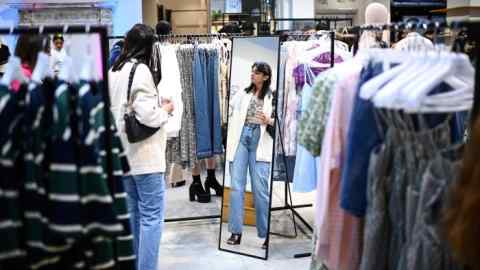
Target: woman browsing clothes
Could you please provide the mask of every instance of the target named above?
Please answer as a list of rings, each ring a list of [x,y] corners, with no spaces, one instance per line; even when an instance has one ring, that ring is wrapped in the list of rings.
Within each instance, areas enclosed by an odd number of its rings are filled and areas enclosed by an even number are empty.
[[[273,138],[267,131],[267,126],[273,126],[274,121],[271,117],[273,108],[272,102],[273,94],[270,88],[272,72],[271,67],[265,62],[255,62],[252,67],[250,86],[234,95],[231,102],[231,112],[227,143],[227,159],[230,163],[231,186],[229,222],[229,231],[231,235],[226,244],[237,245],[241,244],[242,229],[244,221],[244,198],[248,169],[250,176],[255,205],[257,234],[259,238],[266,239],[268,232],[269,187],[268,182],[272,160]],[[261,247],[265,249],[267,240]]]
[[[172,102],[168,100],[162,100],[155,85],[151,71],[147,65],[150,61],[154,39],[154,31],[151,27],[141,24],[136,24],[126,35],[123,51],[117,59],[109,72],[109,90],[111,101],[111,109],[115,118],[130,166],[130,173],[124,176],[123,182],[126,190],[131,223],[134,239],[134,246],[137,257],[137,270],[158,270],[159,249],[164,219],[165,205],[165,185],[164,176],[166,163],[165,156],[167,138],[164,126],[174,108]],[[130,110],[140,125],[157,130],[144,138],[132,141],[127,128],[127,120],[131,119],[124,116]]]

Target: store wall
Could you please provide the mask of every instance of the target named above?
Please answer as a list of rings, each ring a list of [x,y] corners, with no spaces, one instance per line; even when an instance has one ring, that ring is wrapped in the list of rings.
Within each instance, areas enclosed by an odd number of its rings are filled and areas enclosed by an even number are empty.
[[[291,8],[292,8],[292,18],[314,18],[315,14],[315,0],[303,0],[301,1],[294,1],[294,3]]]
[[[18,25],[20,18],[18,11],[18,10],[10,8],[6,5],[0,5],[0,27],[9,27],[13,25],[15,26]],[[2,42],[4,42],[10,48],[11,52],[13,54],[13,50],[16,40],[15,36],[1,36]]]
[[[157,4],[164,6],[164,10],[168,9],[172,10],[172,28],[175,33],[207,33],[208,31],[209,0],[144,0],[145,7],[144,8],[145,13],[148,17],[144,19],[145,24],[156,25]]]
[[[142,12],[142,0],[119,0],[113,8],[113,35],[124,35],[134,24],[138,23],[142,23],[143,19]]]
[[[382,4],[386,6],[389,11],[390,9],[390,0],[316,0],[315,5],[315,13],[317,17],[328,16],[353,17],[355,25],[360,25],[365,23],[365,9],[370,3],[377,2]]]

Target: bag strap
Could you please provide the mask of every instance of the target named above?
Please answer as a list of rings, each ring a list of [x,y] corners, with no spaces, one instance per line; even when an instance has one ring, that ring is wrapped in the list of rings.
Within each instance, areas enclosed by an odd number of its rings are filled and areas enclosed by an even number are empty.
[[[137,67],[139,63],[137,62],[135,62],[130,72],[128,85],[127,96],[127,102],[130,103],[130,99],[131,89],[135,72]]]

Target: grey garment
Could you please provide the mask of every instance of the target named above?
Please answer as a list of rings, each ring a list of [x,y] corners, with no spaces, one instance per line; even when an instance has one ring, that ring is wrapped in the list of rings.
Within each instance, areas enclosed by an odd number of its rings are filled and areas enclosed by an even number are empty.
[[[368,270],[373,269],[384,270],[388,269],[389,243],[389,237],[391,230],[391,226],[388,217],[388,202],[389,184],[391,180],[389,174],[392,164],[392,150],[394,149],[390,141],[390,137],[387,132],[385,144],[381,145],[374,151],[370,157],[367,194],[367,205],[365,219],[363,246],[363,250],[361,259],[360,270]]]
[[[437,153],[434,159],[431,160],[427,169],[424,174],[420,192],[419,205],[416,217],[416,222],[411,244],[408,249],[406,269],[426,269],[439,270],[462,269],[462,267],[455,264],[445,241],[441,236],[440,225],[442,215],[441,215],[446,199],[447,190],[451,184],[458,176],[461,162],[459,162],[461,155],[460,148],[456,146],[448,150]]]
[[[172,164],[177,164],[182,165],[182,163],[180,151],[180,138],[178,137],[172,137],[174,138],[169,138],[167,139],[166,152],[166,158],[167,168]]]
[[[395,127],[391,126],[388,130],[387,136],[385,141],[391,143],[392,151],[390,155],[393,159],[390,170],[391,176],[388,183],[391,187],[387,193],[388,199],[388,218],[391,226],[391,230],[388,239],[383,241],[388,242],[388,269],[393,269],[400,270],[407,269],[407,249],[412,239],[411,238],[416,217],[417,208],[419,197],[420,183],[427,166],[435,153],[451,144],[451,140],[449,122],[447,121],[432,129],[417,131],[409,131],[407,123],[402,120],[397,119],[393,122]],[[370,249],[365,243],[364,248]]]
[[[393,142],[396,146],[393,154],[392,181],[391,193],[389,195],[388,210],[392,228],[391,229],[389,248],[389,265],[388,269],[396,269],[400,261],[400,256],[402,248],[405,243],[405,235],[404,231],[405,225],[405,196],[407,184],[407,173],[413,168],[408,168],[412,164],[406,158],[406,149],[397,130],[394,135],[396,135]]]
[[[193,82],[193,71],[194,47],[187,45],[185,46],[181,46],[177,51],[177,59],[178,59],[181,77],[182,93],[182,100],[184,105],[184,109],[181,123],[180,138],[180,157],[183,164],[187,166],[190,166],[196,163],[196,139],[194,107]]]
[[[396,267],[397,270],[407,269],[407,256],[408,248],[413,240],[414,230],[417,212],[420,196],[420,190],[424,174],[431,161],[439,150],[447,148],[452,143],[449,119],[433,129],[424,130],[416,132],[401,131],[400,133],[405,145],[405,159],[407,162],[405,198],[405,205],[403,206],[405,211],[403,234],[404,236],[402,246],[400,250],[398,265]]]
[[[247,114],[246,118],[245,123],[258,124],[263,124],[260,120],[256,115],[257,111],[263,111],[264,100],[259,99],[258,97],[254,96],[251,100],[247,110]]]

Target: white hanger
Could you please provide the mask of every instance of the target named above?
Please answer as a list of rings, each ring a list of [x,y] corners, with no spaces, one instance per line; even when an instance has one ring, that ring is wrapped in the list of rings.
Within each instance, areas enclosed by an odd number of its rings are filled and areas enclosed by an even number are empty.
[[[96,71],[96,64],[95,59],[92,54],[91,42],[88,42],[86,50],[86,53],[84,58],[82,67],[80,71],[79,78],[80,80],[84,80],[88,82],[98,80],[98,74]]]
[[[77,76],[76,78],[76,73],[73,69],[73,61],[71,57],[67,55],[65,58],[58,76],[59,79],[68,82],[77,82],[78,80]]]
[[[388,66],[392,63],[401,63],[397,66],[392,68],[385,71],[381,74],[369,80],[361,87],[360,92],[360,96],[361,98],[369,100],[375,96],[380,89],[388,82],[392,80],[398,76],[403,72],[409,68],[416,61],[411,54],[407,54],[403,52],[399,51],[395,51],[390,49],[370,49],[362,51],[357,55],[363,58],[365,53],[367,59],[374,59],[381,56],[384,63],[384,67]]]
[[[417,86],[414,84],[417,82],[418,78],[432,70],[432,65],[436,64],[439,59],[438,57],[433,58],[427,56],[428,52],[402,52],[406,55],[410,55],[410,59],[413,60],[406,63],[406,68],[393,79],[381,88],[373,98],[375,105],[379,107],[398,109],[402,108],[402,99],[405,94],[405,91],[410,91]]]
[[[425,100],[429,100],[429,104],[438,104],[438,106],[432,105],[432,111],[447,109],[455,111],[462,111],[471,104],[470,96],[473,101],[475,71],[470,61],[465,54],[450,53],[443,56],[449,60],[442,65],[438,64],[435,72],[431,72],[428,78],[425,75],[418,85],[407,97],[405,105],[406,110],[414,112],[421,110]],[[438,85],[443,82],[449,83],[448,78],[452,77],[461,78],[459,79],[466,83],[462,87],[449,91],[450,95],[459,95],[459,98],[450,100],[448,108],[443,105],[442,99],[438,99],[438,96],[445,97],[445,95],[436,95],[437,99],[430,99],[433,97],[427,97],[430,92]],[[455,81],[456,85],[459,81]]]
[[[4,75],[1,80],[0,84],[10,87],[12,81],[17,80],[21,82],[22,83],[29,81],[28,80],[21,70],[21,61],[19,57],[15,56],[11,56],[8,61]]]
[[[38,54],[37,61],[36,65],[33,71],[31,80],[36,83],[41,83],[45,77],[46,77],[50,67],[49,63],[50,59],[49,60],[50,56],[43,52],[39,52]]]

